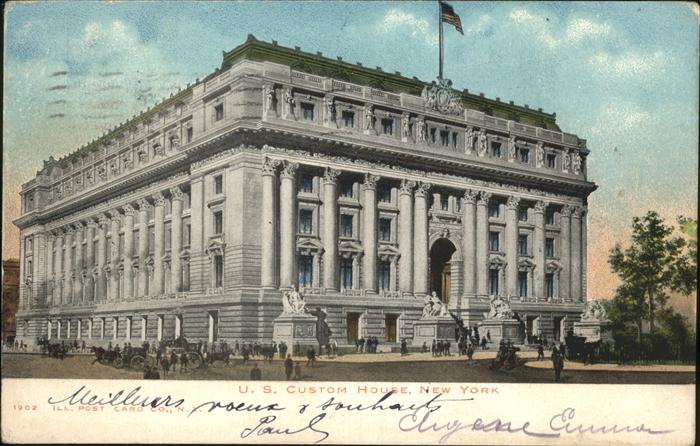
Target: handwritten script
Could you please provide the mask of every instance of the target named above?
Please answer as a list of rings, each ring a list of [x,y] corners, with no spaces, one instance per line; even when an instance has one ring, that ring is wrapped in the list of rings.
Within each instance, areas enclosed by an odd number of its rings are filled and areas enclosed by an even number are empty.
[[[517,420],[481,416],[475,397],[453,398],[440,393],[433,395],[423,395],[421,399],[404,395],[398,396],[393,389],[381,395],[368,396],[352,395],[340,397],[336,396],[314,400],[319,395],[306,395],[306,399],[298,399],[295,406],[285,406],[282,402],[274,401],[261,402],[252,400],[250,395],[240,396],[238,400],[210,400],[193,403],[175,395],[149,395],[140,385],[130,389],[119,389],[102,396],[83,385],[69,394],[61,397],[50,396],[47,401],[50,405],[63,407],[70,411],[71,407],[84,408],[118,408],[160,410],[164,409],[182,411],[187,419],[221,413],[232,415],[246,413],[256,413],[255,422],[240,427],[239,435],[241,439],[256,437],[268,438],[270,442],[282,436],[292,436],[304,433],[312,434],[317,444],[332,437],[332,430],[326,420],[332,415],[367,414],[382,413],[381,420],[390,420],[395,413],[395,426],[401,432],[432,436],[442,444],[450,441],[459,442],[461,437],[456,433],[487,433],[495,435],[516,435],[546,439],[555,439],[564,436],[585,434],[599,436],[620,435],[634,433],[655,436],[674,432],[667,429],[652,428],[643,423],[627,422],[612,424],[598,424],[580,420],[575,408],[567,407],[551,415],[547,424],[538,425],[527,419],[527,413]],[[446,405],[457,405],[456,412],[462,414],[459,420],[442,414],[441,409]]]

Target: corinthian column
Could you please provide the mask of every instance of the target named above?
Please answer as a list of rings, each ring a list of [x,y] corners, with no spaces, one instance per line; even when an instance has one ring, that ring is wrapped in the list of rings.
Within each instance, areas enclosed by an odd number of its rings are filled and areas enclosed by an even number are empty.
[[[163,266],[164,246],[164,216],[165,198],[160,192],[154,196],[154,212],[155,230],[154,253],[154,259],[153,286],[151,295],[161,295],[164,291],[164,270]]]
[[[133,282],[133,271],[132,267],[133,249],[133,230],[135,209],[130,205],[123,206],[124,216],[124,250],[123,254],[124,262],[124,289],[121,297],[128,299],[134,297]]]
[[[414,292],[419,295],[427,294],[429,290],[428,287],[428,263],[429,257],[428,234],[428,217],[427,194],[431,186],[429,183],[420,183],[415,193],[414,220]]]
[[[110,285],[109,300],[113,301],[119,299],[119,275],[118,271],[119,259],[119,231],[121,224],[121,215],[118,211],[114,210],[111,217],[110,259],[110,266],[111,270],[110,279]]]
[[[544,284],[545,278],[546,260],[544,251],[545,247],[545,217],[546,203],[542,201],[537,201],[534,207],[535,219],[534,238],[533,242],[534,246],[533,250],[535,267],[534,274],[534,296],[538,299],[545,298]]]
[[[89,302],[94,300],[94,284],[93,269],[95,266],[95,262],[94,241],[96,224],[94,220],[89,219],[87,223],[86,248],[86,266],[87,274],[84,285],[84,300]]]
[[[184,194],[179,187],[174,187],[170,189],[172,208],[171,213],[171,284],[173,292],[180,292],[182,289],[182,278],[180,254],[182,237],[182,210]]]
[[[577,206],[573,210],[571,217],[571,249],[570,253],[571,261],[571,299],[577,302],[582,300],[582,248],[582,229],[581,220],[583,211],[582,208]]]
[[[506,290],[507,296],[512,297],[517,296],[518,292],[517,284],[518,272],[518,208],[520,199],[511,195],[507,200],[505,218],[506,222],[505,239],[505,250],[507,266],[506,267]]]
[[[63,304],[68,304],[72,302],[73,282],[73,268],[72,247],[74,231],[73,227],[68,227],[66,231],[65,240],[65,247],[64,274],[65,278]]]
[[[148,215],[149,211],[152,206],[144,197],[138,201],[139,211],[139,240],[138,253],[139,257],[138,280],[138,285],[137,296],[142,297],[148,295],[147,283],[148,274],[146,261],[148,256],[148,241],[149,237],[148,228]]]
[[[75,304],[83,302],[83,279],[82,272],[83,268],[82,249],[83,232],[84,228],[82,223],[78,222],[75,226],[76,230],[75,235],[76,252],[75,265],[75,277],[73,287],[72,303]]]
[[[363,244],[364,248],[363,263],[363,289],[370,291],[376,291],[377,246],[377,220],[376,197],[376,182],[381,178],[367,173],[362,188],[364,192],[363,209],[364,219]]]
[[[477,203],[477,221],[476,238],[477,252],[476,256],[477,272],[477,293],[480,297],[489,295],[488,284],[489,247],[488,244],[489,225],[488,216],[488,207],[491,197],[491,193],[485,192],[481,192],[480,197]]]
[[[569,300],[571,297],[571,252],[570,248],[571,238],[571,227],[570,220],[572,208],[567,205],[562,208],[560,215],[560,243],[561,247],[560,252],[560,260],[563,269],[560,273],[559,290],[559,297],[563,300]]]
[[[47,273],[46,278],[47,288],[46,307],[49,308],[54,305],[54,299],[53,294],[55,289],[55,285],[54,268],[52,261],[53,257],[53,251],[55,240],[55,235],[49,231],[47,234],[47,240],[46,255],[45,260],[47,267]]]
[[[295,271],[297,219],[296,216],[296,172],[298,168],[298,163],[285,162],[281,175],[280,198],[280,230],[280,287],[285,288],[291,287],[296,284]]]
[[[276,263],[275,253],[276,237],[276,218],[275,216],[276,180],[278,161],[264,158],[262,168],[262,200],[261,255],[261,286],[265,288],[273,288],[278,284],[275,277]]]
[[[324,199],[323,203],[324,215],[323,242],[324,247],[323,258],[324,267],[323,282],[325,288],[332,290],[337,290],[338,278],[337,268],[338,266],[338,225],[337,220],[338,216],[337,195],[337,179],[341,171],[327,168],[324,177]]]
[[[463,226],[463,257],[464,279],[464,296],[473,297],[476,293],[476,265],[477,255],[476,206],[477,192],[468,189],[464,194],[464,200],[462,224]]]
[[[105,272],[107,251],[106,234],[106,228],[109,221],[106,215],[100,215],[98,222],[98,235],[97,258],[97,296],[95,296],[95,301],[105,301],[107,298],[107,288]]]
[[[411,293],[413,289],[413,190],[415,183],[411,181],[402,180],[399,191],[399,226],[398,230],[400,255],[399,266],[399,289],[403,292]]]
[[[56,264],[55,273],[56,277],[54,295],[54,305],[63,305],[63,292],[65,275],[63,269],[63,260],[64,232],[59,229],[56,232],[55,246],[56,244]]]

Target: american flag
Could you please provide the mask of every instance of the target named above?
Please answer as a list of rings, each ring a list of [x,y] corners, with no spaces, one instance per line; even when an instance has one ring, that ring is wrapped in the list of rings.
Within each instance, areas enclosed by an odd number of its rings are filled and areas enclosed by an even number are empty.
[[[461,23],[460,17],[455,13],[453,8],[448,4],[440,1],[440,6],[441,20],[452,25],[463,35],[464,35]]]

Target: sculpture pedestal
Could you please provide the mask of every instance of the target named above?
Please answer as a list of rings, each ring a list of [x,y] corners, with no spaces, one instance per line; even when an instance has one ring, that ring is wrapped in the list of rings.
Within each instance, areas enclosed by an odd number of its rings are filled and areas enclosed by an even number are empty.
[[[489,333],[490,335],[491,343],[498,345],[502,339],[506,341],[510,340],[513,344],[522,344],[524,340],[524,334],[521,329],[521,323],[515,319],[484,319],[479,326],[479,335],[484,338]]]
[[[587,342],[594,342],[600,339],[605,343],[613,342],[611,323],[608,321],[587,320],[585,321],[574,322],[574,335],[578,336],[585,337]]]
[[[449,316],[437,316],[433,317],[429,317],[416,321],[413,325],[413,338],[412,345],[420,347],[425,342],[429,347],[434,339],[439,340],[448,340],[453,343],[455,342],[455,329],[456,325],[454,320]]]
[[[305,355],[309,347],[318,348],[317,332],[317,317],[309,314],[303,314],[282,314],[273,321],[273,340],[278,343],[285,342],[289,350],[289,353]],[[298,345],[302,351],[299,352],[295,351]]]

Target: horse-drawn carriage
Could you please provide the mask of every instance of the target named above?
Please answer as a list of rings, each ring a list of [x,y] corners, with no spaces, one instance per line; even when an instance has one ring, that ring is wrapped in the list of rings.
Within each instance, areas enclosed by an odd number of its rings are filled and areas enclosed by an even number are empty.
[[[569,360],[583,360],[584,363],[593,363],[599,355],[602,342],[601,338],[587,338],[583,336],[577,336],[572,333],[574,332],[569,332],[565,339],[567,350],[567,356]]]
[[[182,354],[185,354],[187,358],[189,366],[194,369],[199,367],[205,362],[201,352],[202,348],[202,343],[190,343],[182,335],[178,338],[173,340],[162,340],[160,345],[163,349],[163,353],[167,355],[174,353],[180,358]]]
[[[121,368],[127,366],[133,369],[140,370],[144,369],[147,366],[152,367],[156,365],[156,361],[154,357],[150,356],[145,348],[141,347],[130,347],[121,351],[115,359],[114,362],[114,367]]]

